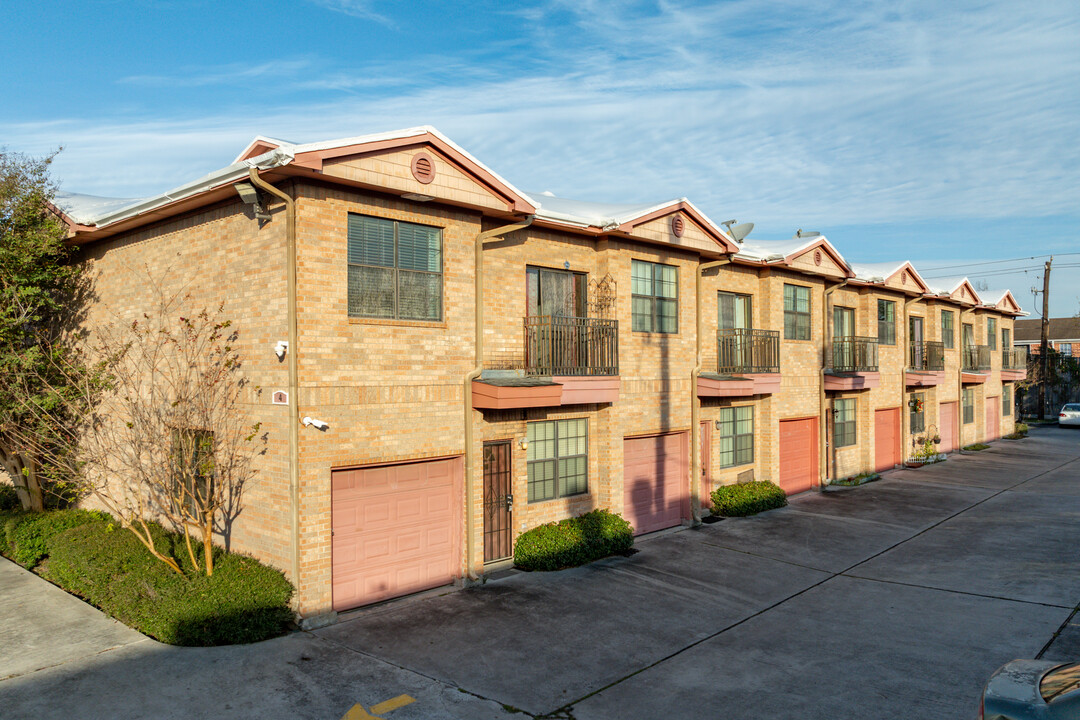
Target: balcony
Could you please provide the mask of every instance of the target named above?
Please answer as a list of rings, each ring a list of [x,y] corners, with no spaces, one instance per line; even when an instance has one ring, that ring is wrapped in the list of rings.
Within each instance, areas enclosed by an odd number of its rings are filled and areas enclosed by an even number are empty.
[[[965,345],[962,350],[962,356],[961,379],[963,384],[984,384],[988,378],[991,367],[991,350],[989,345]]]
[[[779,331],[746,329],[724,329],[717,332],[717,373],[703,373],[699,376],[697,389],[699,397],[741,397],[770,394],[778,391],[780,387],[779,360]]]
[[[825,391],[836,391],[868,389],[880,386],[880,379],[878,361],[878,338],[847,336],[833,339],[831,361],[825,376]]]
[[[524,318],[525,348],[525,374],[533,376],[618,376],[618,320],[554,316],[534,316]]]
[[[942,342],[932,341],[923,341],[909,343],[908,366],[905,372],[905,384],[909,387],[924,387],[940,385],[944,380],[944,346]]]
[[[727,329],[718,331],[718,372],[722,374],[779,373],[779,331],[744,329]]]
[[[1001,378],[1004,382],[1025,380],[1027,376],[1027,354],[1024,348],[1018,349],[1003,349],[1002,354]]]
[[[620,386],[618,355],[618,321],[606,319],[556,316],[530,316],[523,319],[524,338],[523,355],[517,355],[515,360],[484,371],[479,379],[473,382],[472,399],[474,409],[501,409],[611,403],[618,401]]]

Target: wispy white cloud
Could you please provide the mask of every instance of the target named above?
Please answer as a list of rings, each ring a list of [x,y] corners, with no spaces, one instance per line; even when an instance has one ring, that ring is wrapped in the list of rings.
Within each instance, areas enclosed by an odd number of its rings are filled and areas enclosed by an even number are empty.
[[[434,124],[519,186],[590,199],[636,201],[687,195],[712,215],[754,220],[765,233],[871,223],[906,223],[938,218],[1001,218],[1077,214],[1076,188],[1080,186],[1080,53],[1080,10],[1070,2],[1032,2],[1019,15],[1013,2],[868,4],[750,0],[692,5],[670,1],[654,4],[565,1],[529,5],[509,11],[528,20],[529,36],[503,45],[481,64],[467,53],[346,69],[322,60],[276,75],[279,98],[301,89],[306,100],[250,105],[168,119],[101,118],[0,126],[0,134],[15,148],[37,151],[63,143],[68,148],[55,165],[67,189],[118,195],[155,193],[227,163],[255,133],[318,140],[419,124]],[[352,10],[362,13],[374,6],[359,3]]]
[[[392,28],[397,27],[392,19],[386,15],[375,11],[373,7],[376,3],[372,0],[308,0],[315,4],[330,10],[365,20],[371,20]]]
[[[232,63],[220,66],[183,68],[174,73],[165,75],[134,75],[121,78],[116,82],[123,84],[151,86],[182,87],[200,87],[214,85],[234,85],[261,79],[279,80],[296,76],[300,72],[311,68],[312,62],[308,59],[295,59],[291,60],[277,60],[253,64]]]

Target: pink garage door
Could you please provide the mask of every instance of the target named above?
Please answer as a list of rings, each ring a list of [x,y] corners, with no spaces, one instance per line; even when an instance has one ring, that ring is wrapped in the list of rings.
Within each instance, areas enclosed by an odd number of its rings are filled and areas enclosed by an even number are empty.
[[[1000,422],[1001,400],[1000,396],[986,398],[985,403],[986,425],[986,440],[995,440],[1000,438]]]
[[[332,472],[332,542],[333,608],[338,611],[450,583],[460,571],[459,535],[461,459],[448,459],[336,471]]]
[[[899,408],[888,409],[875,411],[875,471],[889,470],[901,462],[901,412]]]
[[[941,403],[939,407],[939,416],[938,431],[941,438],[940,448],[940,452],[953,452],[956,448],[956,443],[957,403],[955,402]]]
[[[779,485],[789,495],[812,489],[818,474],[818,439],[817,435],[818,419],[814,418],[779,421]]]
[[[635,534],[642,534],[678,525],[682,519],[689,516],[688,467],[688,432],[629,439],[624,440],[624,516],[633,526]]]

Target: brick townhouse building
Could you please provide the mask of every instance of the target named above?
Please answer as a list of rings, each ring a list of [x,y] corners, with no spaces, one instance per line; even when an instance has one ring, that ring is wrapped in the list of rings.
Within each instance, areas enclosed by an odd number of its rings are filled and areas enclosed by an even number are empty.
[[[268,431],[269,443],[230,539],[232,546],[282,568],[298,588],[297,610],[310,624],[329,621],[336,612],[490,572],[508,563],[516,536],[531,527],[602,507],[621,513],[643,534],[700,518],[712,487],[752,479],[773,480],[791,494],[867,470],[892,468],[910,455],[914,439],[937,433],[944,451],[1012,431],[1011,384],[1025,372],[1010,356],[1012,321],[1021,311],[1010,293],[981,298],[967,281],[927,283],[910,263],[851,265],[823,235],[811,234],[783,242],[735,241],[728,224],[716,225],[687,199],[638,205],[603,205],[520,191],[433,128],[421,128],[305,145],[257,137],[231,165],[159,196],[129,201],[63,194],[55,200],[94,271],[96,300],[87,321],[90,325],[137,317],[151,300],[146,274],[167,289],[183,289],[193,309],[221,304],[240,330],[246,372],[265,393],[250,396],[249,413]]]

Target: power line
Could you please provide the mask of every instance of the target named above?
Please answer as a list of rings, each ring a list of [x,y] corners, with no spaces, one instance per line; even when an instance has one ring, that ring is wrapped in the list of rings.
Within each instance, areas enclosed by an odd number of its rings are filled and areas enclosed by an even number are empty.
[[[1045,255],[1041,255],[1000,260],[976,262],[932,267],[927,266],[927,270],[933,272],[940,270],[955,268],[963,268],[983,265],[1025,261],[1051,257],[1051,253]],[[1071,252],[1069,253],[1057,253],[1053,254],[1054,257],[1071,256],[1080,255],[1080,252]]]

